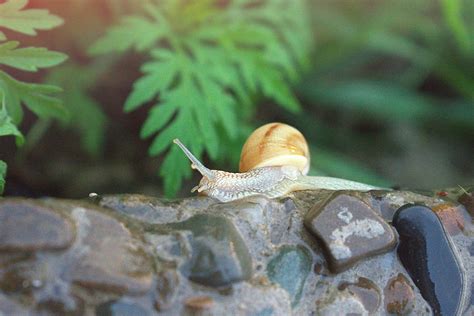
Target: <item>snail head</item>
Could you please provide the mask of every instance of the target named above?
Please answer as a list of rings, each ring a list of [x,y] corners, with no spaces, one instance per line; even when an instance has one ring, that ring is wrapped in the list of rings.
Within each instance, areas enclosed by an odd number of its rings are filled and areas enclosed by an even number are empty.
[[[174,139],[173,142],[178,145],[191,162],[191,168],[199,171],[203,177],[200,182],[198,186],[194,187],[191,192],[195,192],[196,191],[200,193],[208,190],[212,188],[212,184],[215,180],[216,176],[215,171],[212,170],[204,166],[181,142],[179,139]]]

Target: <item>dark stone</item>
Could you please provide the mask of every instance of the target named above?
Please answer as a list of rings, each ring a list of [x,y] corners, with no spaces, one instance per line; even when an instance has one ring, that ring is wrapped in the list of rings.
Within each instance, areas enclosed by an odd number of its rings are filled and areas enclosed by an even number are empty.
[[[384,296],[386,311],[391,314],[405,315],[411,312],[414,306],[415,302],[415,294],[410,284],[408,279],[403,274],[399,273],[396,277],[391,278],[384,289]]]
[[[185,221],[167,225],[171,228],[178,230],[189,230],[194,234],[191,239],[192,251],[192,255],[189,261],[183,265],[182,270],[183,274],[193,281],[204,285],[217,287],[220,286],[226,286],[236,282],[249,279],[252,274],[252,268],[251,257],[243,239],[230,220],[226,218],[219,216],[204,214],[196,215]]]
[[[84,302],[76,297],[74,300],[73,306],[68,306],[68,304],[60,301],[54,300],[49,300],[40,302],[37,306],[36,310],[39,315],[56,315],[75,316],[84,315]]]
[[[112,302],[107,302],[97,306],[95,311],[97,316],[126,316],[135,315],[146,316],[151,314],[146,310],[140,306],[135,304],[121,301],[110,301]]]
[[[397,250],[399,258],[424,298],[430,305],[435,315],[457,315],[462,307],[463,290],[465,281],[460,264],[451,246],[439,219],[431,209],[425,206],[409,204],[400,208],[395,214],[393,223],[399,234],[400,242]]]
[[[269,279],[273,282],[278,284],[290,294],[291,301],[293,306],[297,305],[301,297],[305,282],[312,266],[312,258],[309,250],[301,246],[282,246],[275,257],[271,259],[267,266],[267,274]]]
[[[311,209],[305,217],[304,223],[308,230],[313,234],[321,241],[325,251],[326,258],[329,264],[329,269],[333,272],[340,272],[350,267],[362,259],[378,254],[386,252],[393,248],[396,243],[396,238],[392,228],[365,203],[355,197],[345,193],[337,193],[328,200],[317,204]]]
[[[341,283],[338,287],[339,290],[345,290],[352,294],[357,296],[364,306],[367,311],[371,314],[376,312],[380,304],[381,298],[380,291],[374,282],[366,278],[360,277],[356,283],[346,282]]]
[[[47,250],[61,249],[69,247],[74,240],[75,234],[74,225],[65,217],[51,209],[44,207],[38,202],[19,199],[14,199],[0,202],[0,251],[24,251]]]
[[[78,225],[78,244],[75,251],[77,257],[68,268],[68,276],[75,283],[88,288],[106,290],[121,293],[144,293],[150,289],[152,281],[151,259],[139,248],[139,242],[135,240],[130,231],[119,221],[92,208],[77,207],[72,210],[72,214]]]

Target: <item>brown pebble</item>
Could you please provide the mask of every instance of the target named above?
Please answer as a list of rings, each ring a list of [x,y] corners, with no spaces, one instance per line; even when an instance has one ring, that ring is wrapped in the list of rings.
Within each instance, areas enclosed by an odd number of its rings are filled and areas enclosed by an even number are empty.
[[[399,273],[396,277],[391,278],[388,282],[384,290],[384,294],[386,309],[388,313],[392,314],[403,315],[409,313],[413,308],[415,299],[415,295],[413,289],[410,285],[408,280],[403,274]]]
[[[460,232],[464,230],[464,219],[462,215],[459,211],[457,207],[449,203],[442,203],[431,208],[437,215],[440,219],[446,231],[451,235],[456,235],[460,233]]]
[[[195,309],[207,309],[211,308],[214,302],[213,298],[208,296],[196,296],[188,298],[185,302],[185,305],[190,308]]]
[[[471,192],[470,194],[466,193],[462,194],[458,199],[458,202],[464,205],[468,211],[472,218],[473,216],[474,218],[474,193]]]
[[[338,288],[340,291],[347,290],[358,297],[364,306],[367,311],[371,314],[376,312],[380,304],[380,295],[379,290],[375,283],[366,278],[360,277],[356,283],[344,282],[339,285]]]

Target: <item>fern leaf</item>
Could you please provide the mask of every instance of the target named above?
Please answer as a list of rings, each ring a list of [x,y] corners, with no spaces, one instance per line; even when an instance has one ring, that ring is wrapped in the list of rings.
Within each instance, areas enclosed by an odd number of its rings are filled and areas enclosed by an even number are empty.
[[[151,57],[142,68],[143,76],[136,81],[125,103],[125,111],[132,111],[150,101],[158,101],[151,110],[140,132],[142,139],[156,134],[149,149],[149,154],[153,156],[168,151],[159,173],[164,179],[166,194],[174,193],[179,187],[183,178],[190,174],[186,159],[175,145],[170,147],[174,138],[179,137],[199,159],[204,150],[213,161],[221,157],[219,144],[224,140],[237,144],[240,135],[239,131],[254,111],[253,97],[262,94],[273,99],[285,109],[295,112],[300,109],[299,102],[288,85],[298,79],[298,67],[308,47],[290,37],[291,33],[284,30],[291,26],[297,27],[297,33],[303,28],[309,29],[308,19],[284,11],[298,12],[304,15],[302,0],[288,1],[278,0],[257,2],[242,0],[235,0],[222,7],[210,0],[197,3],[174,1],[161,1],[154,4],[148,3],[145,10],[155,20],[149,20],[145,17],[133,16],[124,19],[119,25],[112,27],[106,35],[91,47],[92,54],[133,49],[147,51]],[[306,30],[298,39],[305,38],[310,32]],[[230,155],[231,150],[226,150],[224,154]]]
[[[24,137],[23,135],[13,123],[11,118],[8,114],[5,104],[2,104],[1,108],[0,109],[0,136],[8,136],[10,135],[15,137],[17,146],[19,146],[23,145],[24,141]]]
[[[68,112],[59,98],[52,96],[62,91],[62,89],[56,86],[51,85],[27,83],[21,82],[14,79],[4,72],[0,71],[0,91],[4,93],[6,107],[8,112],[12,118],[14,124],[18,124],[22,118],[22,114],[21,103],[23,103],[33,112],[41,118],[55,118],[64,121],[68,117]]]
[[[36,30],[48,30],[62,24],[63,20],[57,16],[49,13],[49,11],[44,9],[29,9],[23,10],[27,4],[29,0],[8,0],[0,5],[0,27],[4,27],[14,31],[29,35],[37,35]]]
[[[4,64],[16,68],[27,71],[36,71],[40,68],[47,68],[61,63],[68,57],[64,54],[59,52],[51,51],[45,48],[39,47],[35,47],[17,48],[20,42],[14,41],[10,41],[0,45],[0,64]]]
[[[176,76],[177,72],[176,64],[172,60],[168,62],[157,61],[145,63],[141,70],[146,74],[135,82],[132,90],[125,103],[125,111],[130,111],[134,110],[143,104],[151,100],[160,92],[164,92],[168,87]]]
[[[89,51],[90,54],[95,55],[103,54],[113,52],[122,52],[132,48],[138,51],[142,51],[150,48],[166,33],[166,29],[163,24],[159,24],[140,16],[130,16],[123,19],[120,24],[109,29],[105,36],[101,38],[92,45]]]
[[[0,161],[0,194],[2,194],[4,189],[6,173],[7,171],[7,166],[5,162],[1,160]]]
[[[108,66],[104,60],[99,59],[98,61],[87,66],[70,63],[66,65],[56,68],[48,74],[46,82],[50,84],[61,84],[67,92],[61,95],[62,103],[67,104],[67,108],[70,114],[66,125],[79,133],[82,148],[88,153],[93,156],[99,155],[103,148],[107,118],[99,103],[88,93],[89,88],[94,86],[101,74]]]

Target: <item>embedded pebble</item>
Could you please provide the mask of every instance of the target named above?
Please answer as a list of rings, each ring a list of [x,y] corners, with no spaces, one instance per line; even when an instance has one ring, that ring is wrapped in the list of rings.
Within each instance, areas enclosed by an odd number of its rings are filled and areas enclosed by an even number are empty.
[[[251,257],[247,248],[241,236],[229,219],[219,216],[204,214],[198,214],[185,221],[169,224],[168,227],[177,230],[189,230],[193,234],[191,239],[192,255],[188,262],[184,264],[181,270],[190,280],[201,284],[215,287],[224,286],[250,278],[252,274],[252,268]]]
[[[359,261],[370,256],[388,251],[393,248],[396,242],[396,237],[390,226],[366,204],[357,198],[348,194],[340,193],[332,196],[330,200],[324,203],[316,204],[305,217],[305,226],[322,242],[325,247],[330,270],[333,272],[340,272],[352,266]]]
[[[59,219],[56,227],[62,246],[58,247],[50,237],[44,238],[42,232],[30,226],[18,226],[31,230],[24,234],[29,238],[27,250],[0,250],[0,315],[156,315],[244,315],[249,316],[294,315],[341,315],[355,313],[361,315],[386,315],[389,311],[427,316],[433,314],[430,307],[408,276],[394,250],[376,256],[362,255],[355,264],[334,274],[334,269],[324,245],[304,222],[309,210],[318,208],[322,220],[337,196],[344,195],[343,202],[363,211],[336,212],[333,217],[337,222],[332,224],[327,218],[325,223],[334,227],[336,240],[349,247],[351,254],[356,254],[352,239],[357,241],[356,246],[374,246],[373,239],[356,235],[375,235],[379,224],[385,229],[385,221],[377,221],[383,204],[391,207],[386,219],[390,222],[392,209],[409,202],[421,201],[431,207],[444,203],[441,198],[399,191],[370,193],[321,191],[300,191],[281,199],[246,199],[226,204],[204,197],[169,200],[139,195],[96,196],[87,200],[35,199],[2,198],[0,204],[17,203],[40,209],[40,218]],[[471,221],[461,206],[453,204],[464,217],[464,231],[448,239],[456,245],[467,275],[468,287],[472,291],[474,275],[471,262],[474,251]],[[377,222],[369,232],[349,226],[352,222],[366,219]],[[23,212],[9,214],[8,219],[18,223],[38,212],[34,211],[25,217]],[[473,306],[462,311],[463,315],[471,315],[474,310]],[[14,231],[16,238],[23,238],[22,233]],[[474,294],[465,306],[473,304]],[[367,214],[358,219],[356,213]],[[69,240],[63,238],[64,234],[71,236]],[[44,239],[47,243],[36,244]]]
[[[409,281],[403,274],[399,273],[398,275],[390,279],[384,289],[385,305],[386,311],[391,314],[404,315],[408,314],[413,310],[415,302],[415,294],[411,286]]]
[[[464,205],[471,216],[472,217],[474,217],[474,192],[470,192],[472,193],[463,193],[458,199],[459,203],[463,204]]]
[[[449,203],[443,203],[432,207],[432,209],[440,219],[446,231],[451,235],[456,235],[464,230],[464,219],[462,215],[459,211],[457,207]]]
[[[142,293],[147,291],[152,285],[151,262],[148,257],[138,246],[138,241],[134,240],[129,230],[121,223],[115,219],[90,208],[77,207],[72,209],[72,215],[79,225],[78,232],[79,241],[77,247],[81,249],[77,258],[69,268],[69,275],[75,284],[94,289],[106,289],[121,293]]]
[[[151,314],[142,307],[136,304],[128,302],[122,301],[111,301],[102,304],[97,307],[95,311],[97,316],[128,316],[135,315],[146,316]]]
[[[456,254],[453,250],[439,219],[431,209],[425,206],[409,204],[400,208],[395,214],[393,223],[399,234],[400,243],[397,250],[399,258],[424,298],[430,305],[435,315],[456,315],[463,309],[465,280]]]
[[[212,307],[215,301],[211,298],[213,297],[205,296],[194,296],[196,297],[191,297],[185,300],[185,306],[189,308],[197,310],[208,309]]]
[[[380,304],[381,299],[380,296],[380,291],[376,285],[372,281],[368,279],[363,277],[359,277],[358,281],[354,283],[348,282],[344,282],[339,285],[338,288],[340,291],[346,290],[350,293],[358,297],[358,298],[361,301],[368,313],[372,314],[376,312]]]
[[[38,203],[34,203],[23,199],[15,199],[11,200],[0,201],[0,251],[24,251],[47,250],[61,249],[66,248],[72,244],[75,236],[75,231],[72,223],[66,217],[59,214],[52,209],[45,207]]]
[[[172,306],[176,299],[177,294],[179,287],[179,277],[176,271],[172,269],[166,269],[166,270],[159,272],[158,275],[155,296],[155,308],[159,311],[164,311],[168,309]]]
[[[282,246],[275,257],[268,263],[267,270],[268,278],[273,282],[278,284],[290,294],[293,306],[297,304],[300,300],[304,285],[312,266],[312,259],[308,250],[301,246]]]

